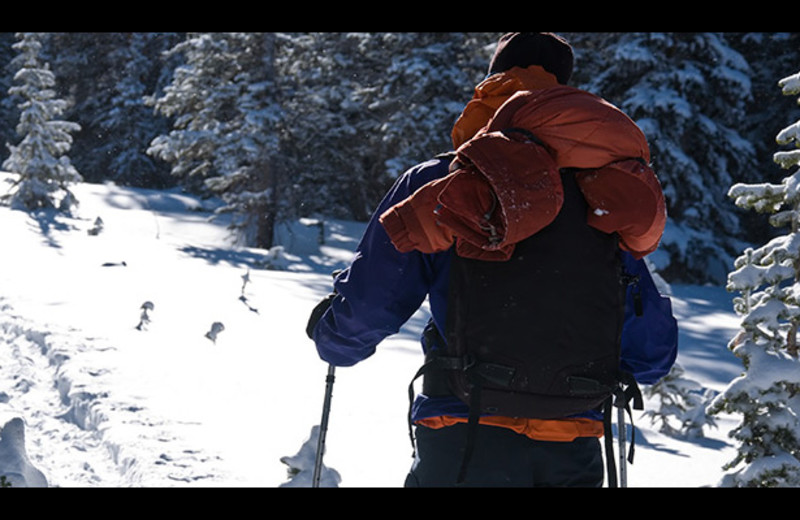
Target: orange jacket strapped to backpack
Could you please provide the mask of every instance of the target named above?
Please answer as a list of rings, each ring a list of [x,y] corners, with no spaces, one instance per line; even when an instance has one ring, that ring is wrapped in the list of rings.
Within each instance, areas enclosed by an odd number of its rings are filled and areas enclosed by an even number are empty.
[[[577,168],[576,178],[590,207],[586,222],[601,231],[619,233],[621,248],[640,258],[656,249],[666,222],[665,205],[660,185],[648,163],[650,158],[646,138],[632,120],[611,104],[588,92],[557,84],[552,76],[536,65],[525,69],[516,68],[490,78],[476,88],[475,98],[467,105],[453,132],[454,144],[459,145],[450,175],[424,186],[408,199],[385,212],[381,221],[395,246],[403,252],[415,249],[425,253],[444,251],[455,243],[459,255],[488,260],[504,260],[509,257],[515,243],[537,232],[551,222],[560,208],[562,194],[558,170]],[[470,140],[470,133],[488,113],[489,117]],[[537,88],[515,92],[514,88],[526,88],[531,85]],[[497,103],[500,109],[489,114]]]

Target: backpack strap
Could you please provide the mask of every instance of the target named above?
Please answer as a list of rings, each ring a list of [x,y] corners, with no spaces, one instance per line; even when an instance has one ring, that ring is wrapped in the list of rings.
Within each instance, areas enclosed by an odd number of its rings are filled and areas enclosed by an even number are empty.
[[[621,382],[614,394],[607,399],[603,406],[603,419],[608,483],[609,487],[618,487],[617,473],[614,454],[612,428],[612,412],[615,408],[624,410],[629,415],[631,426],[631,441],[626,459],[628,463],[633,464],[635,439],[635,430],[631,408],[638,410],[643,410],[643,398],[639,387],[634,377],[629,373],[623,373]],[[617,428],[624,428],[624,424],[620,421]],[[618,431],[618,436],[623,434]]]
[[[603,419],[606,460],[606,468],[609,488],[614,488],[618,487],[616,470],[616,466],[614,458],[613,437],[611,434],[612,430],[612,419],[613,397],[609,397],[605,402],[603,406]]]
[[[440,344],[441,337],[433,324],[429,323],[422,336],[427,348],[426,360],[413,377],[408,387],[409,405],[407,421],[412,448],[415,452],[415,442],[413,431],[412,411],[415,395],[414,384],[418,378],[423,377],[423,387],[426,395],[454,395],[447,384],[446,371],[458,370],[466,373],[471,386],[466,440],[463,460],[457,477],[456,484],[460,484],[464,482],[473,451],[481,413],[481,395],[482,385],[485,377],[468,356],[458,357],[444,355],[435,345]]]
[[[617,408],[621,408],[627,413],[632,426],[631,431],[631,442],[627,459],[629,463],[633,463],[635,438],[635,428],[633,428],[633,420],[632,409],[639,410],[644,410],[642,393],[635,379],[632,374],[625,372],[623,376],[622,382],[616,396],[615,405]]]
[[[409,405],[407,419],[412,448],[415,449],[415,442],[413,434],[413,425],[412,416],[415,397],[414,385],[417,379],[423,376],[423,391],[427,396],[448,395],[453,395],[448,385],[446,371],[455,370],[464,370],[466,365],[464,358],[451,357],[441,354],[441,350],[436,347],[441,346],[443,339],[431,319],[423,331],[422,340],[426,352],[425,361],[413,377],[408,387]]]
[[[413,423],[412,419],[413,407],[415,396],[414,384],[419,377],[421,377],[429,370],[431,363],[430,361],[426,361],[419,369],[412,379],[408,387],[409,405],[407,416],[407,419],[409,435],[412,447],[412,456],[414,456],[416,451],[415,448],[415,440],[413,432]]]
[[[464,483],[473,452],[481,414],[481,401],[483,385],[485,377],[479,367],[473,362],[469,356],[457,357],[444,355],[435,350],[428,350],[425,362],[415,376],[409,388],[409,398],[410,402],[408,422],[410,435],[414,444],[411,416],[411,407],[414,397],[413,383],[419,376],[425,376],[424,385],[428,392],[438,392],[453,395],[448,386],[446,377],[442,377],[446,371],[459,370],[465,373],[470,386],[469,401],[469,411],[463,459],[456,480],[456,486]]]
[[[480,416],[482,384],[478,377],[473,383],[470,395],[470,410],[467,425],[467,432],[463,460],[456,481],[457,486],[464,483],[466,475],[474,449],[475,441],[478,429]]]

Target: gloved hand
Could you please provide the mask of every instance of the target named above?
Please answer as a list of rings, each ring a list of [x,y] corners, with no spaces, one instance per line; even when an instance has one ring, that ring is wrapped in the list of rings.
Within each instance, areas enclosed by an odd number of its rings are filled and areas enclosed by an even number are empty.
[[[338,293],[334,287],[333,292],[329,294],[318,303],[312,311],[306,327],[306,333],[309,338],[313,340],[313,332],[316,325],[330,306],[333,300]],[[338,277],[342,270],[335,270],[332,274],[334,280]]]
[[[308,337],[313,340],[313,332],[316,325],[330,306],[334,297],[337,295],[333,292],[328,295],[315,306],[310,315],[306,328],[306,332]]]

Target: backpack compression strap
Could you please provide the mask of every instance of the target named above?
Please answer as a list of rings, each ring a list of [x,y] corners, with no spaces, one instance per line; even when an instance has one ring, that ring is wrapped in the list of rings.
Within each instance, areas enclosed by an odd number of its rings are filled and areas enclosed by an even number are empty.
[[[612,428],[612,409],[617,408],[622,408],[628,413],[631,423],[631,441],[627,457],[627,462],[633,464],[635,437],[635,431],[631,409],[631,401],[635,410],[643,410],[643,401],[641,391],[633,376],[628,373],[623,373],[623,381],[612,396],[605,401],[603,408],[603,417],[607,471],[609,487],[618,487],[616,467],[614,460],[614,454]],[[619,427],[623,429],[624,425],[620,423]],[[622,435],[619,431],[617,435]]]

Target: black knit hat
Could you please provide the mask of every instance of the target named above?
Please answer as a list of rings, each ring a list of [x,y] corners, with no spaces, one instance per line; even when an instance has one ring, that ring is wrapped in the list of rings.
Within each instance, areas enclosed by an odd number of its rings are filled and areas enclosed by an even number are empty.
[[[533,65],[540,65],[547,71],[555,75],[559,84],[566,84],[569,80],[572,73],[574,58],[572,49],[566,40],[552,33],[507,33],[500,38],[489,66],[489,74],[505,71],[515,66],[526,67]]]

